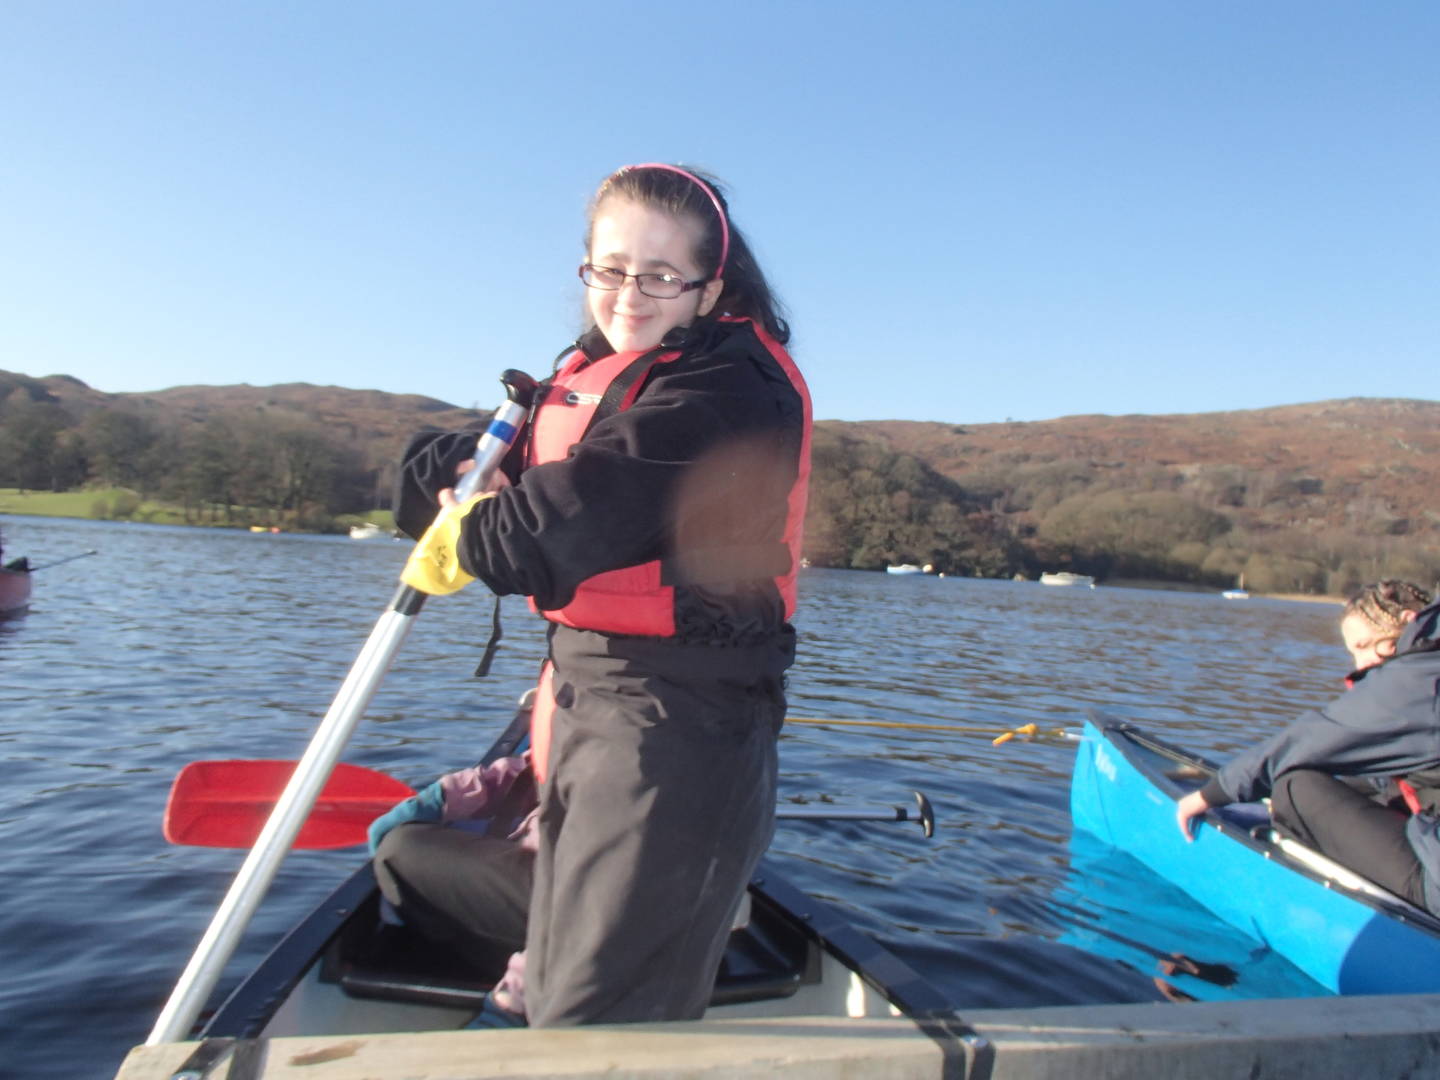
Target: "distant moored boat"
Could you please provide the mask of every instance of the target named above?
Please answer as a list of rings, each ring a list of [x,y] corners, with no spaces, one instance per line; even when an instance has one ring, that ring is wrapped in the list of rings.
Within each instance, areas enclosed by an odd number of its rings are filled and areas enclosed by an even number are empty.
[[[1064,571],[1052,573],[1042,573],[1040,577],[1040,583],[1046,585],[1087,587],[1092,589],[1096,586],[1093,577]]]

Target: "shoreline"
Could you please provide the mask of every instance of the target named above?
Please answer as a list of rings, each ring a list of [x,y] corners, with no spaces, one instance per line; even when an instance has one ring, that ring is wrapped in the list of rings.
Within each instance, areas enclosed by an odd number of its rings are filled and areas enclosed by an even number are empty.
[[[1135,588],[1148,590],[1189,592],[1210,595],[1219,595],[1222,590],[1218,587],[1197,584],[1193,582],[1175,582],[1158,579],[1126,578],[1112,578],[1097,581],[1097,587]],[[1347,597],[1319,594],[1250,592],[1250,598],[1311,603],[1324,603],[1342,605],[1346,603]]]
[[[97,517],[91,513],[96,500],[112,499],[121,489],[92,489],[86,492],[63,493],[57,496],[52,493],[0,489],[0,515],[44,517],[85,521],[142,524],[189,528],[271,532],[273,522],[221,521],[185,521],[182,510],[162,503],[144,502],[129,516]],[[333,530],[326,531],[289,525],[278,525],[275,531],[297,535],[345,535],[350,526],[373,522],[393,531],[392,511],[378,508],[368,512],[336,515]],[[1218,595],[1218,588],[1188,582],[1147,579],[1114,578],[1096,583],[1100,586],[1188,592]],[[1344,605],[1346,597],[1314,594],[1254,592],[1253,598],[1296,602]],[[15,501],[32,499],[42,504],[33,508],[17,509]],[[829,567],[813,564],[815,569],[854,569],[846,566]],[[81,497],[90,499],[82,510]]]
[[[238,508],[228,520],[217,520],[213,509],[192,509],[189,521],[184,506],[143,499],[123,488],[89,489],[59,493],[0,488],[0,515],[62,519],[103,523],[120,523],[203,529],[279,532],[301,535],[345,535],[351,526],[373,523],[387,530],[394,530],[391,510],[381,508],[332,515],[328,527],[320,528],[277,520],[274,515],[247,507]],[[125,500],[125,509],[117,513],[117,500]],[[209,512],[212,520],[201,520]]]

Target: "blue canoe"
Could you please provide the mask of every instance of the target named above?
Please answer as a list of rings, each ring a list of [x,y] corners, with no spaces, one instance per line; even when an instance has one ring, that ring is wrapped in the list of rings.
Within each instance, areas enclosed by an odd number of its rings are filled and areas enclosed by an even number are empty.
[[[1244,803],[1207,812],[1193,844],[1186,843],[1175,822],[1175,801],[1213,775],[1217,765],[1129,725],[1095,720],[1085,725],[1072,776],[1071,805],[1073,826],[1127,852],[1182,889],[1220,918],[1279,954],[1327,990],[1342,994],[1440,993],[1440,920],[1291,842],[1274,837],[1262,806]]]

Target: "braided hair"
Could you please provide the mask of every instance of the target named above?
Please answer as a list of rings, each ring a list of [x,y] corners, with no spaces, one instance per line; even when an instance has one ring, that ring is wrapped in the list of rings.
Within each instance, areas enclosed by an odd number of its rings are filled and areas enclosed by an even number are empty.
[[[1397,640],[1404,627],[1407,613],[1414,614],[1428,606],[1433,598],[1430,592],[1410,582],[1397,579],[1385,579],[1362,587],[1346,602],[1344,615],[1358,615],[1385,639]]]

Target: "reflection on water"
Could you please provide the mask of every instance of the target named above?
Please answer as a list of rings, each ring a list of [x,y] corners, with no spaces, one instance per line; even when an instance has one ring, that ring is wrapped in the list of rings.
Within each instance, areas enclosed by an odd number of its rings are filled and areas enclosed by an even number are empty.
[[[1070,837],[1070,869],[1064,881],[1054,891],[1049,902],[1055,921],[1064,928],[1058,940],[1097,957],[1110,958],[1151,977],[1163,997],[1199,1000],[1323,996],[1329,992],[1262,943],[1213,918],[1204,907],[1137,860],[1088,833],[1079,830]]]
[[[909,823],[782,822],[771,853],[799,886],[826,899],[921,967],[964,1008],[1153,999],[1153,957],[1122,965],[1078,949],[1053,900],[1070,875],[1069,754],[1067,747],[1016,740],[996,748],[988,735],[1034,721],[1044,729],[1077,724],[1092,705],[1219,758],[1331,694],[1345,666],[1332,607],[1127,589],[1059,590],[1021,583],[815,570],[802,574],[801,654],[790,684],[793,715],[957,725],[962,733],[791,724],[782,737],[782,797],[869,805],[907,803],[912,788],[927,792],[939,818],[933,841]],[[167,847],[159,830],[169,780],[189,760],[220,757],[298,757],[391,593],[408,544],[12,517],[3,520],[7,551],[42,563],[94,547],[100,554],[36,575],[32,613],[0,627],[0,748],[6,780],[0,800],[0,836],[10,860],[0,915],[8,978],[0,984],[8,1069],[26,1077],[110,1075],[129,1046],[142,1041],[241,860],[241,853]],[[470,677],[489,632],[489,599],[472,592],[428,604],[345,757],[417,785],[478,756],[536,675],[544,630],[515,597],[505,600],[505,640],[489,680]],[[249,966],[361,856],[333,850],[290,857],[225,979]],[[1115,933],[1162,948],[1148,937],[1118,927]]]

